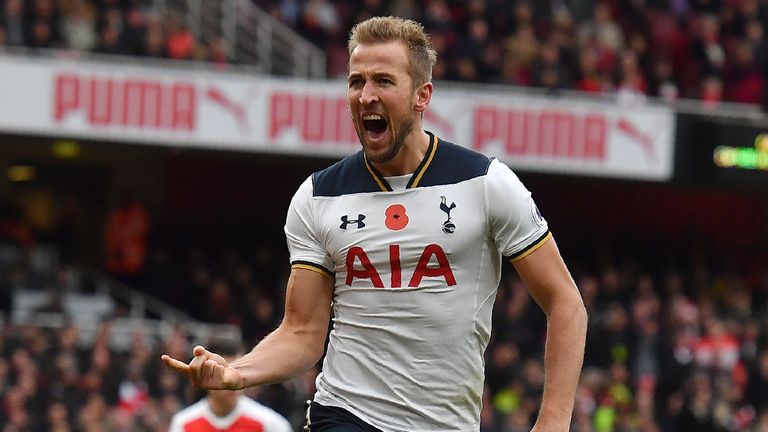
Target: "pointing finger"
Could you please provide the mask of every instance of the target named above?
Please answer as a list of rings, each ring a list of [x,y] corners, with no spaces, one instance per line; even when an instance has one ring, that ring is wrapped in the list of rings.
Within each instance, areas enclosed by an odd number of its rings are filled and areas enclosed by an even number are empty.
[[[187,374],[189,370],[189,366],[185,363],[171,357],[167,355],[162,355],[161,359],[163,360],[166,365],[177,371],[182,373]]]

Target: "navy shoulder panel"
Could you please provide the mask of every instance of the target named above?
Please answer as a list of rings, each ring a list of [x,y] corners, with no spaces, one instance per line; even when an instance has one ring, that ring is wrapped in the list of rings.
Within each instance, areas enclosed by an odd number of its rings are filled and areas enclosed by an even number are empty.
[[[425,172],[419,183],[419,187],[433,186],[451,184],[457,183],[474,178],[486,175],[492,159],[480,153],[443,140],[439,140],[434,159]]]
[[[321,171],[313,173],[312,177],[313,185],[313,196],[335,197],[347,194],[382,191],[366,168],[362,150],[346,157],[340,161]]]

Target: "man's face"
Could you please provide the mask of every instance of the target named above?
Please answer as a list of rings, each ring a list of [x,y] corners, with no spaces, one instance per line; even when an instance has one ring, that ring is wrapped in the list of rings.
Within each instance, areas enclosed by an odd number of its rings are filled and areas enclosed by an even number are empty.
[[[385,163],[396,157],[413,128],[419,113],[415,108],[418,98],[409,73],[409,58],[405,44],[398,41],[358,45],[353,51],[350,58],[348,81],[348,101],[352,118],[358,137],[369,160],[375,163]]]

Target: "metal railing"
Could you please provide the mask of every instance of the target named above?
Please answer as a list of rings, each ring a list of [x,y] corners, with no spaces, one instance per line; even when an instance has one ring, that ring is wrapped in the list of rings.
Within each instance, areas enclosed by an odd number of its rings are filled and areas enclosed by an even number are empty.
[[[78,343],[82,346],[90,346],[101,332],[104,326],[109,326],[109,343],[111,348],[117,351],[128,351],[135,337],[141,337],[147,346],[156,347],[163,344],[175,332],[181,332],[188,337],[190,345],[201,344],[209,344],[212,340],[236,343],[242,343],[241,331],[236,326],[225,324],[214,324],[191,321],[183,321],[177,322],[166,320],[155,320],[126,317],[110,317],[99,320],[83,319],[79,320],[62,313],[33,312],[28,314],[6,317],[0,314],[0,331],[6,326],[23,327],[34,327],[52,329],[61,329],[74,324],[78,328],[79,338]]]
[[[255,5],[249,0],[156,0],[155,5],[157,12],[164,16],[176,15],[183,18],[186,25],[196,36],[199,41],[209,41],[220,37],[230,61],[236,64],[245,65],[256,65],[259,71],[267,74],[314,78],[326,77],[326,57],[325,53],[284,24]]]
[[[0,330],[7,325],[57,329],[72,325],[79,327],[80,344],[88,346],[106,324],[110,326],[110,345],[116,350],[124,350],[129,347],[133,338],[139,335],[151,346],[161,343],[176,331],[181,331],[194,343],[206,344],[213,339],[242,343],[242,333],[240,328],[234,325],[209,323],[198,321],[185,312],[150,295],[120,283],[102,272],[86,268],[71,269],[66,286],[53,284],[45,281],[58,269],[58,257],[54,248],[41,244],[24,254],[18,247],[7,244],[0,244],[0,274],[26,259],[26,270],[35,276],[24,283],[13,286],[13,303],[10,313],[6,315],[0,311]],[[124,309],[120,314],[116,305],[123,305]],[[38,281],[30,285],[28,281]]]
[[[43,312],[27,307],[21,307],[17,297],[47,297],[49,293],[37,290],[31,292],[15,291],[14,310],[6,317],[0,316],[0,330],[3,325],[24,326],[58,329],[71,325],[77,326],[80,334],[80,344],[87,346],[96,338],[104,325],[110,325],[110,345],[117,350],[127,350],[136,335],[140,335],[149,346],[154,346],[163,342],[175,331],[181,330],[195,344],[207,344],[213,339],[242,343],[242,333],[239,327],[227,324],[216,324],[197,321],[186,313],[150,296],[110,280],[105,276],[98,276],[100,280],[94,293],[64,293],[59,296],[70,306],[61,312]],[[114,315],[116,302],[127,306],[128,313],[123,316]],[[89,298],[93,301],[83,301],[81,306],[71,306],[72,300]],[[96,308],[88,307],[87,303],[96,303],[102,307]],[[68,299],[74,295],[77,299]]]

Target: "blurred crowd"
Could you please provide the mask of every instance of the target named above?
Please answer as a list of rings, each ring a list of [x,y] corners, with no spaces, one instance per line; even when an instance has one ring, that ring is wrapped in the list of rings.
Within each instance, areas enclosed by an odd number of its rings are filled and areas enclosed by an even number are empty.
[[[578,432],[683,432],[768,431],[768,269],[761,259],[738,264],[691,248],[670,253],[671,261],[658,248],[660,259],[622,242],[621,250],[605,248],[597,252],[581,247],[575,254],[563,243],[565,254],[591,316],[585,364],[578,392],[572,430]],[[108,319],[91,343],[83,344],[76,325],[55,329],[5,324],[0,333],[0,431],[164,431],[172,414],[202,396],[159,362],[160,352],[188,358],[191,347],[190,337],[178,329],[169,338],[151,343],[137,331],[128,349],[118,350],[109,343],[111,326]],[[232,323],[242,327],[246,347],[258,341],[279,323],[287,271],[286,257],[267,245],[241,249],[178,245],[177,249],[153,248],[141,279],[145,289],[207,322]],[[486,354],[486,387],[482,417],[482,432],[528,432],[537,413],[544,376],[542,353],[547,321],[510,267],[506,267],[495,306],[492,340]],[[298,427],[302,420],[303,401],[312,394],[316,369],[290,383],[252,391],[251,395],[284,414]],[[31,286],[22,265],[2,275],[0,290],[8,292],[14,286]]]
[[[565,89],[640,97],[650,95],[673,101],[682,98],[700,99],[709,106],[725,101],[765,105],[767,99],[768,49],[765,32],[768,27],[768,2],[761,0],[362,0],[251,0],[327,52],[329,76],[345,75],[347,61],[346,42],[349,30],[357,22],[370,16],[391,14],[423,21],[440,56],[433,77],[439,80],[507,84],[536,87],[554,91]],[[181,15],[160,15],[151,0],[2,0],[0,15],[0,44],[48,48],[63,48],[104,53],[209,61],[225,67],[231,60],[221,36],[202,40],[190,31]]]
[[[756,0],[394,0],[337,1],[321,0],[265,0],[256,2],[328,51],[330,75],[344,74],[347,60],[346,37],[353,24],[371,16],[389,14],[417,19],[425,25],[438,52],[438,63],[434,73],[434,79],[531,86],[554,91],[567,89],[595,93],[618,93],[629,97],[650,95],[672,101],[682,98],[700,99],[711,105],[726,101],[759,104],[765,103],[766,59],[768,55],[765,33],[768,22],[768,2]]]
[[[137,332],[128,350],[114,350],[110,343],[110,322],[103,322],[101,330],[93,343],[86,346],[79,344],[79,328],[73,325],[57,329],[40,327],[6,325],[0,334],[0,430],[4,432],[166,432],[174,414],[205,395],[193,388],[178,374],[166,368],[158,358],[164,352],[183,358],[188,357],[192,347],[183,331],[174,332],[168,339],[149,346],[141,333]],[[316,370],[312,370],[302,377],[290,382],[246,391],[246,395],[282,412],[298,426],[303,418],[300,408],[311,393]]]
[[[118,337],[113,320],[129,315],[124,305],[117,304],[111,315],[96,323],[98,330],[94,333],[78,326],[84,317],[69,315],[58,294],[86,290],[75,266],[60,262],[52,272],[38,273],[30,261],[31,249],[24,249],[17,260],[7,260],[7,249],[3,249],[0,265],[0,407],[0,432],[7,432],[119,432],[166,432],[173,415],[206,395],[159,361],[162,353],[182,359],[189,358],[195,343],[216,344],[215,335],[208,341],[196,340],[180,326],[174,328],[166,338],[153,329],[136,326],[127,344]],[[200,250],[196,249],[182,259],[183,269],[163,260],[164,253],[157,250],[148,266],[166,264],[163,274],[148,269],[145,275],[132,280],[146,284],[141,289],[168,281],[169,287],[159,288],[153,293],[180,309],[210,323],[233,323],[243,326],[244,350],[275,328],[281,315],[278,306],[282,291],[274,286],[258,287],[248,284],[246,273],[253,271],[233,261],[234,253],[224,252],[226,264],[212,259],[203,262]],[[303,404],[314,392],[314,380],[319,368],[313,368],[304,375],[286,383],[246,390],[246,395],[280,412],[299,429],[304,417]],[[13,291],[17,289],[29,289],[50,293],[50,301],[35,308],[32,312],[63,315],[63,325],[59,326],[32,320],[16,324],[12,320]],[[0,244],[7,245],[4,241],[13,240],[0,234]],[[242,287],[244,291],[237,291],[237,299],[233,287]],[[180,277],[171,283],[168,277]],[[181,295],[174,288],[186,290]],[[189,277],[179,276],[182,271]]]
[[[768,55],[765,32],[768,25],[768,3],[760,0],[397,0],[334,1],[324,0],[264,0],[257,2],[310,39],[322,45],[329,53],[329,71],[331,75],[343,74],[346,63],[346,35],[353,24],[370,16],[391,14],[420,20],[431,35],[440,59],[433,75],[436,79],[531,86],[552,90],[571,89],[594,93],[619,93],[656,96],[671,101],[680,98],[699,98],[712,105],[722,100],[758,104],[765,101],[766,59]]]
[[[4,45],[33,48],[64,49],[110,54],[186,60],[195,60],[226,64],[228,60],[219,36],[201,41],[190,31],[182,16],[174,14],[161,14],[152,0],[2,0],[0,10],[0,46]]]
[[[751,269],[723,266],[707,260],[693,251],[684,257],[685,265],[655,269],[644,266],[639,256],[614,265],[606,265],[575,276],[590,315],[585,364],[578,390],[572,430],[600,432],[768,431],[768,322],[765,318],[768,297],[768,269],[757,267]],[[535,357],[540,354],[545,321],[519,281],[511,276],[500,287],[494,326],[495,336],[487,356],[487,393],[484,421],[489,432],[529,431],[543,381],[543,366]]]

